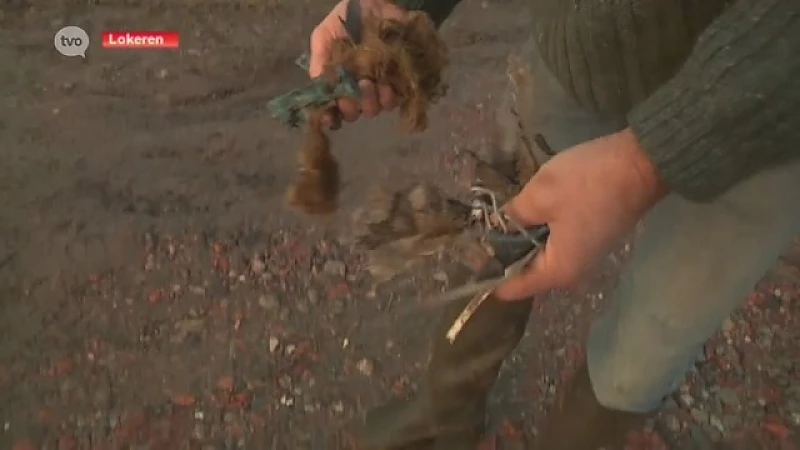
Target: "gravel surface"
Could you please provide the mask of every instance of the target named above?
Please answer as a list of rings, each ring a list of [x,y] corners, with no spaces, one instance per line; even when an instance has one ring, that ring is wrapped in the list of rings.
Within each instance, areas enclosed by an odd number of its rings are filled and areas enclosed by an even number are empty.
[[[362,256],[348,247],[348,217],[370,183],[403,184],[426,179],[454,191],[464,182],[464,150],[483,151],[498,141],[492,113],[503,91],[505,59],[527,36],[521,0],[468,1],[442,30],[453,49],[452,94],[433,112],[431,129],[418,136],[403,136],[391,117],[350,126],[336,135],[345,180],[342,211],[329,221],[313,221],[286,209],[282,196],[294,172],[295,150],[303,136],[264,118],[264,102],[305,80],[292,63],[330,3],[316,0],[285,2],[187,0],[180,7],[153,0],[119,2],[119,7],[64,0],[47,7],[22,0],[2,5],[0,60],[13,62],[0,69],[0,153],[0,290],[0,449],[322,449],[338,428],[385,399],[413,391],[424,370],[434,311],[402,316],[400,312],[448,286],[434,262],[388,284],[376,286],[365,272]],[[731,449],[800,449],[800,242],[787,253],[698,356],[696,367],[659,417],[630,439],[629,449],[706,449],[718,444]],[[525,449],[582,353],[582,339],[593,316],[602,308],[629,248],[610,256],[602,271],[571,294],[559,293],[538,304],[523,342],[503,371],[491,402],[491,434],[481,448]],[[63,58],[52,49],[53,32],[65,24],[81,25],[95,33],[110,29],[168,29],[182,32],[181,51],[107,51],[94,44],[86,60]]]

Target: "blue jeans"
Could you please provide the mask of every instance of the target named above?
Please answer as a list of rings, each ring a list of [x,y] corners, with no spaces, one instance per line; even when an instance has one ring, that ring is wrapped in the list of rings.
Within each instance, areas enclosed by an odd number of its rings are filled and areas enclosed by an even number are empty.
[[[668,196],[644,218],[644,230],[634,245],[634,254],[624,269],[618,287],[612,296],[610,308],[593,323],[587,346],[588,370],[597,399],[608,408],[633,412],[648,412],[658,408],[665,397],[679,386],[705,342],[740,304],[800,232],[800,160],[789,164],[763,171],[738,184],[712,203],[700,204],[690,202],[676,195]],[[541,133],[556,152],[582,142],[623,129],[626,125],[624,118],[602,117],[583,109],[568,96],[541,61],[532,39],[518,55],[513,56],[508,70],[512,85],[507,103],[500,111],[500,119],[505,131],[507,149],[514,145],[519,123],[528,134]],[[536,155],[544,163],[548,155]],[[508,112],[513,107],[519,118]]]

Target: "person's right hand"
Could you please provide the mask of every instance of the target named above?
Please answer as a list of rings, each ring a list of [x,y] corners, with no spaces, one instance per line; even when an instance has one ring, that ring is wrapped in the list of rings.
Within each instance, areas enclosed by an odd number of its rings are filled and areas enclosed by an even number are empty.
[[[327,114],[322,117],[323,123],[332,128],[339,128],[342,119],[350,123],[356,120],[362,115],[368,117],[374,117],[382,111],[394,109],[397,102],[395,94],[390,86],[381,84],[375,84],[373,80],[363,79],[359,81],[361,92],[361,99],[341,99],[337,101],[338,114]],[[349,36],[342,22],[345,17],[348,0],[341,0],[312,32],[310,40],[310,52],[309,73],[310,77],[315,78],[321,75],[330,59],[333,43],[339,39],[347,39]],[[373,17],[402,20],[406,17],[408,12],[386,0],[351,0],[361,2],[362,17]]]
[[[586,142],[560,152],[550,160],[530,179],[521,192],[504,206],[505,211],[521,226],[548,224],[551,233],[543,250],[521,275],[513,278],[496,290],[497,297],[503,300],[523,300],[556,288],[571,288],[581,276],[635,226],[647,212],[667,194],[669,189],[660,176],[657,169],[631,129],[626,130]]]

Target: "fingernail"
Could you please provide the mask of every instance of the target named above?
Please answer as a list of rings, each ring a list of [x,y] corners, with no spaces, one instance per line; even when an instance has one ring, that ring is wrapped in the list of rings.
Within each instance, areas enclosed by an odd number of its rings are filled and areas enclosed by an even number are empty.
[[[391,86],[383,84],[378,85],[378,94],[379,102],[382,108],[389,110],[396,108],[396,100],[394,92]]]
[[[368,117],[373,117],[378,113],[380,108],[377,97],[376,87],[370,80],[360,80],[359,84],[362,96],[360,104],[361,110],[364,115]]]
[[[374,85],[371,80],[364,79],[360,79],[362,80],[359,80],[358,84],[363,93],[365,92],[370,93],[374,92]]]

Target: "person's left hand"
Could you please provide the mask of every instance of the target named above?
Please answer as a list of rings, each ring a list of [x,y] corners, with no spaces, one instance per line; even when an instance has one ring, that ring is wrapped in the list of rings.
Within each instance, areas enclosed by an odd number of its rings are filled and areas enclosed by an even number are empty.
[[[563,151],[544,164],[519,194],[505,206],[505,211],[522,226],[547,224],[550,228],[550,234],[545,248],[533,261],[522,275],[511,279],[496,291],[497,298],[508,300],[520,300],[556,288],[567,288],[574,284],[591,265],[614,246],[668,191],[648,156],[642,150],[635,135],[628,129],[618,133],[590,141]]]
[[[373,117],[383,111],[389,111],[395,108],[398,103],[395,92],[390,86],[383,84],[376,84],[371,80],[363,79],[358,81],[361,92],[359,100],[347,98],[337,99],[337,109],[338,114],[326,113],[322,115],[322,122],[328,126],[335,129],[341,127],[340,119],[350,123],[361,117]],[[310,46],[309,77],[315,78],[321,75],[329,61],[335,40],[348,38],[348,34],[342,22],[346,15],[348,0],[341,0],[317,26],[313,31],[310,38]],[[388,0],[359,0],[362,17],[373,17],[403,21],[409,16],[407,11]]]

